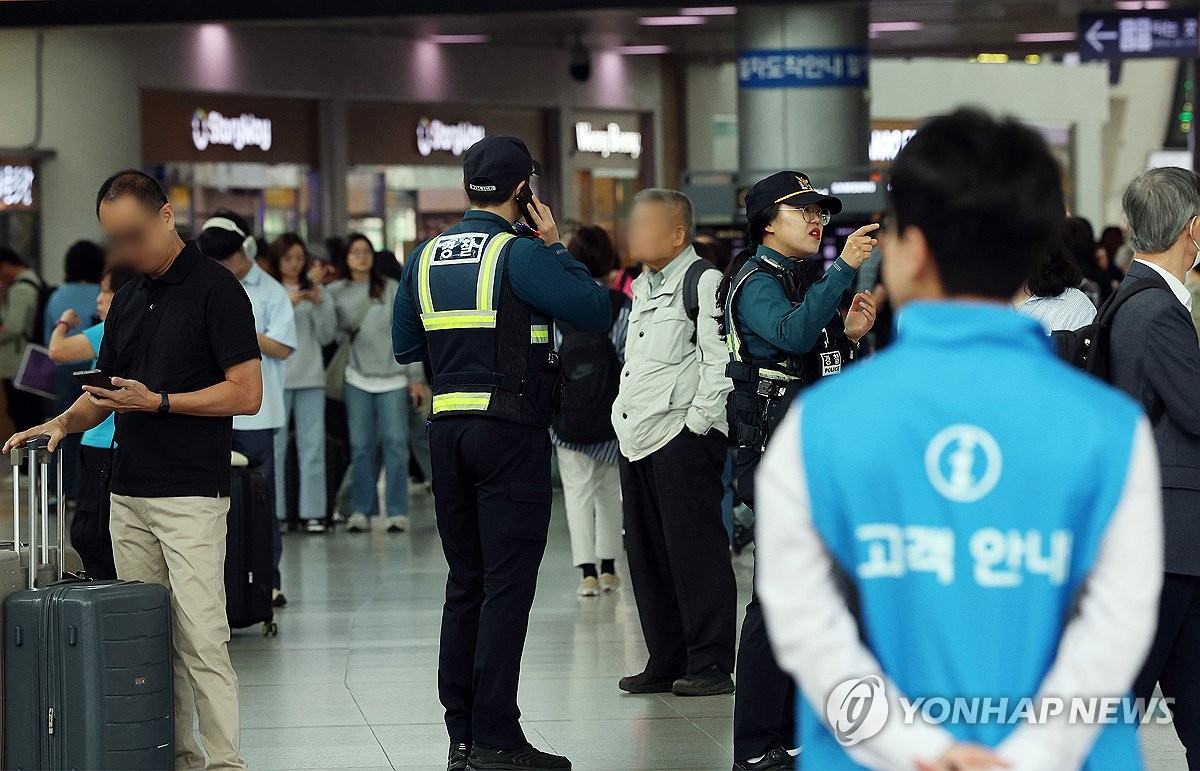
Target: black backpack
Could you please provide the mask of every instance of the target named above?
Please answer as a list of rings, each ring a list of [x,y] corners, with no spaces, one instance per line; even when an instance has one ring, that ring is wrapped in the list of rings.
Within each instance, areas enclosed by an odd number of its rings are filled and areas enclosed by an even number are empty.
[[[45,337],[45,314],[51,296],[56,288],[43,281],[38,281],[28,278],[21,278],[15,283],[28,285],[34,287],[37,292],[37,302],[32,331],[27,337],[28,342],[38,345],[45,346],[49,342]]]
[[[611,410],[619,389],[621,366],[617,352],[608,333],[578,331],[560,321],[557,326],[563,337],[558,353],[564,384],[553,426],[556,436],[565,441],[578,444],[592,444],[615,439],[616,435],[611,420]],[[613,322],[617,319],[627,300],[623,293],[609,289]]]
[[[1051,336],[1061,358],[1074,366],[1107,382],[1111,382],[1109,342],[1113,320],[1120,307],[1133,296],[1148,289],[1161,288],[1157,282],[1147,279],[1141,279],[1130,284],[1128,288],[1116,291],[1098,310],[1095,320],[1090,324],[1074,331],[1060,330],[1052,332]]]
[[[709,270],[720,270],[708,260],[700,259],[689,266],[685,275],[683,285],[683,303],[686,314],[693,323],[693,328],[691,338],[693,344],[697,343],[697,330],[695,326],[698,320],[699,312],[699,282],[702,275]]]

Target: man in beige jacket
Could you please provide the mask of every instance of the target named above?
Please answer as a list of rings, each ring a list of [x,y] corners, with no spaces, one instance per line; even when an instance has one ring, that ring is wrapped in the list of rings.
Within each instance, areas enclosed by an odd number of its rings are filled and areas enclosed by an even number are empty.
[[[619,395],[613,407],[613,421],[623,454],[621,472],[629,572],[650,657],[643,673],[621,679],[620,688],[631,693],[673,692],[681,696],[702,696],[732,693],[735,646],[736,587],[721,510],[723,491],[721,480],[728,447],[725,403],[733,383],[724,375],[728,356],[718,328],[715,295],[721,273],[703,263],[691,245],[694,233],[692,206],[686,195],[671,190],[645,190],[637,195],[627,234],[631,256],[649,269],[633,283],[634,296]],[[688,308],[685,295],[698,297],[698,307]]]

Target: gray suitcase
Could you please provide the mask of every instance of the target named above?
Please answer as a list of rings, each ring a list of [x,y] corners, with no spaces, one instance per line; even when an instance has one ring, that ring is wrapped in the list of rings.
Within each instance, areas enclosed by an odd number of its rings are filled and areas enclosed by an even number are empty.
[[[0,614],[9,595],[30,587],[27,568],[30,548],[27,541],[22,540],[20,512],[22,508],[20,488],[15,478],[17,469],[14,465],[13,540],[0,542]],[[38,561],[38,579],[43,585],[52,582],[56,569],[52,562],[61,554],[64,571],[75,576],[83,573],[83,565],[79,555],[73,548],[65,547],[58,553],[47,550],[46,555]],[[3,752],[4,701],[0,698],[0,758]],[[0,697],[3,694],[3,650],[0,646]],[[63,501],[61,475],[59,468],[58,491],[58,500]],[[31,478],[29,492],[37,493]],[[20,548],[15,548],[13,544],[21,544]],[[60,504],[60,521],[63,518]],[[34,524],[29,523],[31,532]],[[0,769],[8,766],[0,764]]]
[[[31,771],[35,769],[174,769],[173,685],[169,595],[162,585],[120,581],[63,580],[62,562],[53,552],[63,553],[64,521],[58,521],[56,550],[48,547],[48,476],[51,457],[43,438],[13,452],[13,469],[28,458],[32,491],[29,497],[30,551],[35,559],[22,561],[30,588],[11,593],[4,604],[4,713],[6,769]],[[55,582],[45,583],[39,578],[39,565],[53,565]],[[37,549],[38,531],[35,515],[40,510],[41,548]]]

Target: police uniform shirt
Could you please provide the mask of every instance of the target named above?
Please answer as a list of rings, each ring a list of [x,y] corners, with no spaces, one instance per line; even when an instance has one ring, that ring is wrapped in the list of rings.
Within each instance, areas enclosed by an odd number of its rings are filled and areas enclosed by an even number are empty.
[[[791,354],[804,354],[814,347],[822,330],[838,312],[838,306],[844,291],[852,285],[857,272],[839,257],[819,281],[813,284],[804,295],[802,302],[795,304],[789,299],[783,287],[773,276],[760,272],[748,277],[734,298],[733,308],[736,331],[750,357],[765,360],[780,360]],[[760,245],[752,260],[768,257],[786,267],[799,282],[802,265],[765,246]]]
[[[1070,708],[1044,725],[984,719],[937,722],[905,721],[897,697],[1021,699],[1045,696],[1124,697],[1141,667],[1155,632],[1163,555],[1158,462],[1148,420],[1127,396],[1058,361],[1041,326],[999,304],[944,302],[906,305],[901,335],[893,346],[856,368],[809,389],[781,426],[758,472],[758,589],[781,666],[796,677],[803,692],[800,722],[805,764],[820,768],[913,767],[917,760],[934,761],[956,740],[983,743],[1019,768],[1140,767],[1137,722],[1069,721]],[[853,746],[842,746],[831,731],[827,700],[837,687],[865,679],[878,684],[886,719]],[[841,575],[852,588],[858,621],[835,578]],[[870,440],[844,426],[846,413],[870,431]]]
[[[611,305],[604,289],[596,284],[586,267],[574,258],[561,243],[547,246],[541,239],[519,238],[513,242],[507,257],[507,278],[516,296],[532,309],[554,319],[559,319],[582,331],[605,331],[611,323]],[[393,326],[393,347],[397,361],[404,365],[426,358],[426,338],[414,292],[415,267],[424,248],[424,242],[410,254],[404,265],[401,290],[396,295]],[[512,231],[512,224],[499,215],[481,210],[467,211],[462,221],[448,230],[443,235],[471,233],[493,234]]]

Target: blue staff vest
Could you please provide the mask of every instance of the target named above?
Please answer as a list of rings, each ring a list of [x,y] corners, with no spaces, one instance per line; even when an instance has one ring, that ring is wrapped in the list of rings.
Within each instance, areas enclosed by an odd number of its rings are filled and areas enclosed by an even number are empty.
[[[426,336],[432,371],[432,419],[453,415],[484,415],[524,424],[548,426],[553,414],[559,379],[550,345],[549,319],[536,313],[516,296],[509,283],[507,269],[508,250],[517,236],[509,232],[463,232],[439,235],[419,249],[414,289]]]
[[[1041,326],[999,304],[944,302],[910,304],[898,315],[898,341],[875,358],[805,392],[802,419],[802,452],[810,491],[814,524],[845,583],[852,609],[856,607],[862,639],[908,699],[939,697],[1033,698],[1051,666],[1063,632],[1125,485],[1140,408],[1123,394],[1058,361]],[[804,768],[859,768],[802,697],[801,730]],[[1141,768],[1136,719],[1104,726],[1084,768]],[[958,739],[995,747],[1019,725],[993,721],[941,723]],[[810,695],[824,713],[827,694]]]

